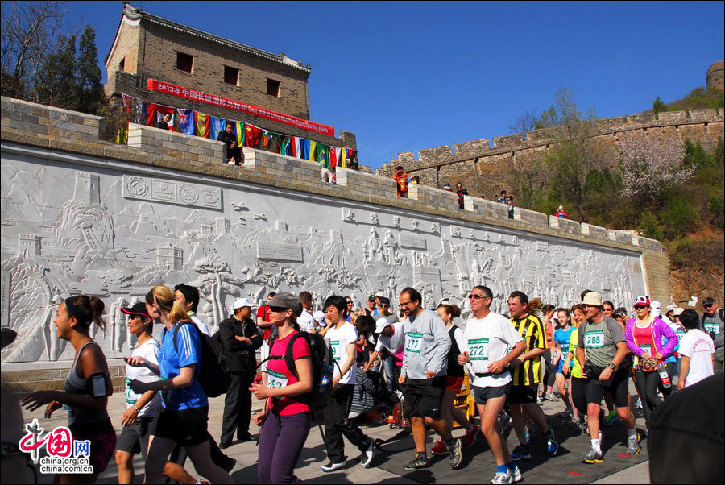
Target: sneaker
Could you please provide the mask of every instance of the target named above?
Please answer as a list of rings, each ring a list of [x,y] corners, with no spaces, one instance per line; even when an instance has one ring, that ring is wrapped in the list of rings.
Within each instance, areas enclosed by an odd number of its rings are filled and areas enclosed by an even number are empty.
[[[228,448],[233,444],[229,441],[221,441],[218,446],[219,446],[219,448],[223,450]]]
[[[602,453],[596,450],[592,449],[591,449],[583,459],[583,463],[591,464],[595,463],[599,463],[603,462],[603,457]]]
[[[346,465],[346,461],[343,461],[338,463],[334,463],[330,461],[325,465],[321,465],[321,470],[324,472],[331,472],[345,467]]]
[[[444,455],[449,453],[449,448],[445,443],[444,441],[440,440],[439,440],[433,447],[430,451],[433,455]]]
[[[466,431],[464,439],[464,446],[470,446],[474,444],[480,430],[479,426],[474,424],[470,430]]]
[[[403,469],[407,471],[413,471],[424,468],[428,465],[428,460],[425,452],[418,452],[413,460],[408,463],[404,465]]]
[[[509,470],[509,473],[512,479],[512,483],[516,483],[520,482],[523,478],[519,467],[517,465],[514,470]]]
[[[228,456],[221,467],[222,468],[229,473],[234,467],[236,463],[236,459]]]
[[[510,472],[504,473],[496,472],[495,476],[494,477],[491,481],[492,484],[511,484],[512,482],[512,477]]]
[[[450,446],[450,461],[452,469],[458,469],[462,462],[463,457],[462,448],[462,443],[460,439],[454,439],[454,442],[452,446]]]
[[[521,459],[530,459],[532,456],[529,449],[527,445],[519,445],[511,452],[511,456],[512,460],[517,461]],[[508,481],[503,483],[509,483]]]
[[[636,433],[635,435],[628,438],[627,454],[631,455],[635,455],[640,453],[639,438],[639,433]]]
[[[543,403],[543,399],[542,396],[537,396],[536,400],[536,404],[539,405],[541,405]]]
[[[362,466],[366,468],[370,467],[373,459],[375,455],[375,443],[374,439],[370,439],[370,444],[365,452],[361,461]]]
[[[555,401],[557,400],[556,396],[552,393],[549,393],[544,395],[544,399],[547,400],[551,401]]]
[[[548,454],[552,457],[557,455],[559,450],[557,442],[554,435],[553,429],[551,429],[547,438],[547,450]]]

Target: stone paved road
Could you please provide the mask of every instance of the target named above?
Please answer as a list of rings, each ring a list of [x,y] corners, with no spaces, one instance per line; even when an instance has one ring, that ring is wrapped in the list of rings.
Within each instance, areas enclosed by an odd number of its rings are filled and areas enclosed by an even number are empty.
[[[328,474],[323,473],[319,466],[327,461],[319,429],[312,428],[296,471],[299,478],[317,483],[488,483],[495,470],[493,458],[482,436],[469,448],[464,449],[464,464],[462,469],[455,471],[450,468],[447,457],[436,457],[428,468],[414,472],[405,472],[401,466],[412,458],[413,440],[409,435],[401,435],[400,430],[392,430],[386,425],[364,428],[368,435],[387,442],[381,446],[385,452],[375,459],[373,468],[365,469],[358,463],[359,453],[345,440],[346,451],[349,459],[347,468]],[[561,446],[560,455],[554,458],[547,458],[540,435],[532,444],[533,458],[520,464],[526,483],[590,483],[598,481],[602,483],[649,483],[646,440],[642,444],[642,453],[633,457],[624,455],[626,432],[620,425],[605,429],[604,445],[605,459],[602,464],[588,465],[580,463],[589,446],[588,437],[581,435],[578,428],[563,423],[557,415],[564,407],[561,401],[546,401],[543,407],[546,414],[550,417]],[[254,442],[234,444],[224,452],[238,461],[231,475],[237,483],[253,483],[257,482],[256,473],[257,449]],[[220,434],[223,409],[223,398],[211,399],[210,430],[216,439]],[[41,425],[47,430],[66,423],[66,414],[61,410],[50,421],[42,417],[42,409],[31,413],[24,409],[25,422],[37,416]],[[120,417],[124,408],[123,393],[117,392],[111,397],[109,409],[115,428],[120,432]],[[114,459],[100,477],[98,483],[115,483],[117,473]],[[135,461],[137,484],[142,482],[143,462],[138,456]],[[507,437],[510,449],[518,443],[511,431]],[[51,483],[53,477],[40,475],[39,483]],[[644,429],[644,422],[642,418],[637,420],[639,430]],[[256,435],[258,429],[252,424],[251,434]],[[188,462],[187,469],[194,474],[193,466]],[[461,435],[463,430],[456,430],[453,435]],[[433,438],[429,432],[428,449]]]

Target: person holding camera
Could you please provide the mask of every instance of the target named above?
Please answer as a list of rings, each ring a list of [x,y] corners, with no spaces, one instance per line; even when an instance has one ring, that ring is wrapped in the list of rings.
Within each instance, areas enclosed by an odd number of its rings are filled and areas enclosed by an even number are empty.
[[[582,461],[589,464],[603,462],[603,454],[601,450],[600,425],[599,420],[601,401],[608,390],[613,395],[616,412],[628,430],[628,440],[627,453],[631,455],[640,453],[639,441],[634,417],[629,406],[628,381],[629,373],[623,362],[629,350],[621,325],[613,318],[604,316],[601,295],[595,292],[587,292],[582,301],[587,319],[579,329],[578,342],[576,350],[576,357],[583,369],[588,380],[586,390],[587,413],[592,448]]]

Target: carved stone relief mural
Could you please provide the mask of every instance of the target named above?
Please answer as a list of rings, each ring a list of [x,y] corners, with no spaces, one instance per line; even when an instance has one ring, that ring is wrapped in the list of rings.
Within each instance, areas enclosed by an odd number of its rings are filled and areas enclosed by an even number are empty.
[[[517,289],[556,305],[572,305],[586,286],[621,305],[645,290],[638,254],[565,240],[422,215],[403,210],[321,198],[301,198],[280,189],[234,185],[208,177],[197,177],[193,183],[170,171],[132,173],[110,161],[98,172],[71,163],[50,165],[39,159],[4,154],[2,164],[2,325],[16,329],[20,337],[2,351],[2,362],[72,360],[72,348],[57,338],[53,320],[57,303],[71,294],[83,293],[99,296],[106,302],[105,329],[91,328],[110,359],[128,355],[134,343],[120,308],[142,300],[153,285],[187,283],[198,287],[202,295],[197,314],[215,331],[220,321],[228,315],[235,297],[247,296],[261,303],[269,291],[312,291],[317,306],[330,294],[350,295],[361,304],[372,292],[383,291],[396,304],[399,290],[412,285],[422,293],[424,306],[432,309],[444,297],[468,309],[467,293],[473,285],[483,284],[494,290],[493,310],[506,313],[506,296]]]

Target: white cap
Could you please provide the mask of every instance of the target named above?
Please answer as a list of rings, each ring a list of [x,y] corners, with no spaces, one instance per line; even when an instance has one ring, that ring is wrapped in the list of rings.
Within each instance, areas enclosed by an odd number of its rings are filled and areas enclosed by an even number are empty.
[[[657,301],[652,301],[651,304],[651,308],[654,310],[661,310],[661,302]]]
[[[319,310],[313,313],[313,319],[322,325],[326,324],[325,323],[325,313]]]
[[[385,326],[390,325],[389,321],[386,318],[382,317],[377,320],[376,325],[375,332],[373,332],[377,334],[381,333]]]
[[[252,308],[254,307],[253,302],[249,299],[245,297],[241,297],[234,300],[232,307],[233,310],[236,310],[246,306]]]
[[[380,290],[375,293],[376,298],[377,297],[386,297],[386,294],[382,291]]]
[[[684,311],[684,309],[680,307],[676,307],[673,312],[673,316],[677,317],[677,316],[681,315]]]
[[[674,311],[676,308],[676,306],[674,305],[667,305],[665,313],[666,313],[670,311]]]

